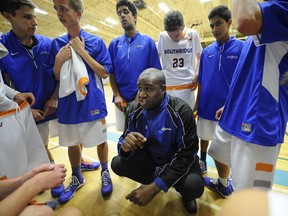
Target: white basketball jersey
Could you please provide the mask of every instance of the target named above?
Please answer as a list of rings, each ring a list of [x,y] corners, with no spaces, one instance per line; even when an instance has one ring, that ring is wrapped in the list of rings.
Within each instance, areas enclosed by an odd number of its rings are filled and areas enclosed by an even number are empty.
[[[187,84],[191,83],[195,75],[195,64],[196,54],[202,52],[202,48],[198,34],[196,30],[192,29],[188,29],[184,28],[183,37],[178,42],[174,42],[169,36],[166,31],[160,33],[158,43],[158,52],[161,58],[162,68],[166,78],[166,82],[167,86],[175,86]]]

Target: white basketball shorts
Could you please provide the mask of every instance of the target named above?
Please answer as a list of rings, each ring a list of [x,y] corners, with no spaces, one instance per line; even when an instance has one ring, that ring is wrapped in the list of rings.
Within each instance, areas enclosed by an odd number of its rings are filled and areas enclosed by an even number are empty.
[[[46,163],[50,163],[43,143],[36,126],[29,104],[26,101],[17,108],[0,113],[0,135],[1,139],[0,144],[0,167],[1,173],[4,173],[8,178],[12,178],[21,175],[30,170],[41,164]]]

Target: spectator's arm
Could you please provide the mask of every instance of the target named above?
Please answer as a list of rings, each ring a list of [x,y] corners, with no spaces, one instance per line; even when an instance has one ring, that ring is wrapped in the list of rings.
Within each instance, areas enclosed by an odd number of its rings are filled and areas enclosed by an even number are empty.
[[[29,173],[27,179],[27,175],[17,178],[13,180],[0,180],[0,194],[4,195],[3,192],[9,190],[9,184],[13,186],[16,189],[2,200],[0,202],[0,215],[10,216],[14,215],[18,215],[28,204],[32,200],[34,196],[45,190],[50,189],[64,182],[66,174],[66,170],[63,165],[58,165],[44,164],[46,165],[41,165]]]

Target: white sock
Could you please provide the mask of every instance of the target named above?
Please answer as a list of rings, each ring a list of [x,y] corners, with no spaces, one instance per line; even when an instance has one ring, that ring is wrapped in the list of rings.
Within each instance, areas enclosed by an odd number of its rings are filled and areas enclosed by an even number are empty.
[[[218,177],[219,181],[223,186],[228,187],[228,178],[223,178],[219,177],[219,179]]]

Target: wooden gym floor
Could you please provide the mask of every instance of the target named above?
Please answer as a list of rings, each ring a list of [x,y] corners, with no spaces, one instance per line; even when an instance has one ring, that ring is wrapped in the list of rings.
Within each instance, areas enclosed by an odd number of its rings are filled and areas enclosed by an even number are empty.
[[[139,187],[141,185],[127,178],[116,176],[110,168],[110,173],[112,177],[114,190],[110,197],[103,199],[101,195],[101,191],[100,168],[95,171],[86,171],[82,173],[85,179],[85,184],[75,195],[72,199],[62,206],[75,206],[79,208],[84,212],[86,216],[144,216],[151,215],[164,216],[178,216],[191,215],[186,212],[181,202],[181,197],[172,187],[167,193],[161,192],[146,206],[142,207],[132,204],[124,198],[131,191]],[[106,119],[108,128],[109,162],[117,153],[117,141],[121,133],[116,131],[115,124],[114,106],[112,103],[112,93],[110,85],[105,85],[105,92],[108,111],[108,115]],[[285,144],[283,144],[278,160],[274,183],[273,190],[288,194],[288,137],[285,135]],[[213,216],[218,214],[225,199],[216,193],[205,188],[204,194],[197,200],[198,208],[198,212],[193,215],[202,216]],[[69,182],[69,177],[72,175],[66,148],[59,147],[58,142],[58,137],[50,139],[49,147],[56,163],[64,163],[67,169],[67,177],[65,187]],[[87,160],[94,161],[98,161],[96,146],[95,148],[83,149],[83,157]],[[206,175],[210,177],[217,177],[216,169],[212,159],[209,157],[207,162],[208,164],[208,171]],[[54,199],[50,196],[50,190],[34,198],[40,202]],[[62,207],[61,205],[58,210]]]

